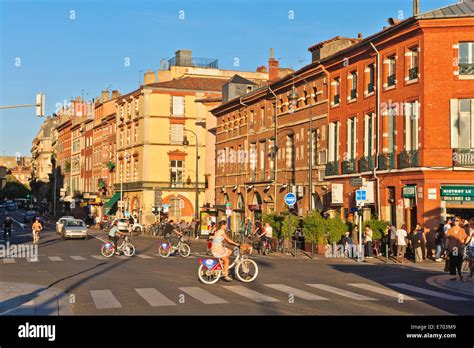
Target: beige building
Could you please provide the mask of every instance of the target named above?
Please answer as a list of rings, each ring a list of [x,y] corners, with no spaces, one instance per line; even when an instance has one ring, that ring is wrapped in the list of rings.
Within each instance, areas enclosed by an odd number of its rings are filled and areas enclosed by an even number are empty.
[[[51,157],[53,153],[52,140],[52,133],[55,125],[52,117],[48,116],[41,126],[35,138],[33,139],[31,151],[32,157],[31,165],[32,175],[38,181],[49,182],[49,175],[52,171]]]

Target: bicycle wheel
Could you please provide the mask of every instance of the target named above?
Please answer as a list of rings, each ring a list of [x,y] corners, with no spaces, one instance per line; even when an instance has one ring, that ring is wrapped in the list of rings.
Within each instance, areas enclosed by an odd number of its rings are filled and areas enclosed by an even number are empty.
[[[101,248],[101,254],[105,257],[109,258],[113,256],[114,255],[115,251],[114,247],[109,247],[108,249],[104,243]]]
[[[254,261],[250,259],[244,259],[239,263],[237,264],[235,269],[235,273],[238,279],[243,282],[251,282],[255,280],[258,274],[258,267],[255,261]]]
[[[125,246],[124,244],[123,251],[125,256],[130,257],[134,255],[136,250],[136,249],[133,244],[129,243],[128,242]]]
[[[190,255],[191,251],[189,244],[183,243],[180,245],[179,252],[182,257],[188,257]]]
[[[170,247],[168,247],[164,248],[163,245],[160,245],[158,252],[161,257],[166,258],[169,256],[170,256],[172,248]]]
[[[198,269],[198,276],[199,280],[205,284],[212,285],[210,284],[214,284],[220,279],[222,272],[222,270],[210,270],[206,267],[204,265],[200,265]]]

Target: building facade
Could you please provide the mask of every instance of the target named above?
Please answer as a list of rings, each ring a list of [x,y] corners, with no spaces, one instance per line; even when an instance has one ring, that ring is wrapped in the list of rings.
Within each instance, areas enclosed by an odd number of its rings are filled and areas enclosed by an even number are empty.
[[[55,119],[49,116],[48,116],[41,126],[36,136],[33,140],[31,149],[32,159],[31,163],[32,177],[38,181],[49,182],[49,176],[52,172],[52,168],[51,157],[53,153],[52,140],[52,132],[54,128]]]

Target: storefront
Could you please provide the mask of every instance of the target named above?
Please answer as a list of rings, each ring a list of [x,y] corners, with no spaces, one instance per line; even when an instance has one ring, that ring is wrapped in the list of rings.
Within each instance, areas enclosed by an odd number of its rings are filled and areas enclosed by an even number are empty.
[[[404,210],[404,220],[408,231],[412,231],[415,227],[417,222],[417,186],[413,184],[408,184],[402,188],[402,194]]]
[[[442,211],[445,218],[450,218],[456,216],[467,219],[474,217],[474,185],[441,185],[440,192],[442,204]]]

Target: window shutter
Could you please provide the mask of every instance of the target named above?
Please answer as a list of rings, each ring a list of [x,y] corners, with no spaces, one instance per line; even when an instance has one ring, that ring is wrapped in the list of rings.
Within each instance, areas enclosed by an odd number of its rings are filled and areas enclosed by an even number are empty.
[[[370,137],[369,136],[369,117],[370,116],[366,115],[364,117],[364,157],[366,157],[368,156],[369,148]]]
[[[459,131],[458,127],[459,123],[459,106],[458,99],[451,99],[450,102],[451,125],[451,146],[453,149],[457,149],[459,145]]]
[[[412,109],[414,105],[413,103],[404,103],[405,113],[405,132],[404,136],[405,148],[406,151],[410,151],[412,150],[411,141],[412,132],[411,128],[412,124],[411,121],[412,113]]]
[[[419,128],[420,112],[419,107],[420,109],[419,101],[415,101],[413,105],[413,111],[412,109],[414,119],[413,120],[413,125],[414,141],[413,145],[414,149],[418,150],[419,146]]]

